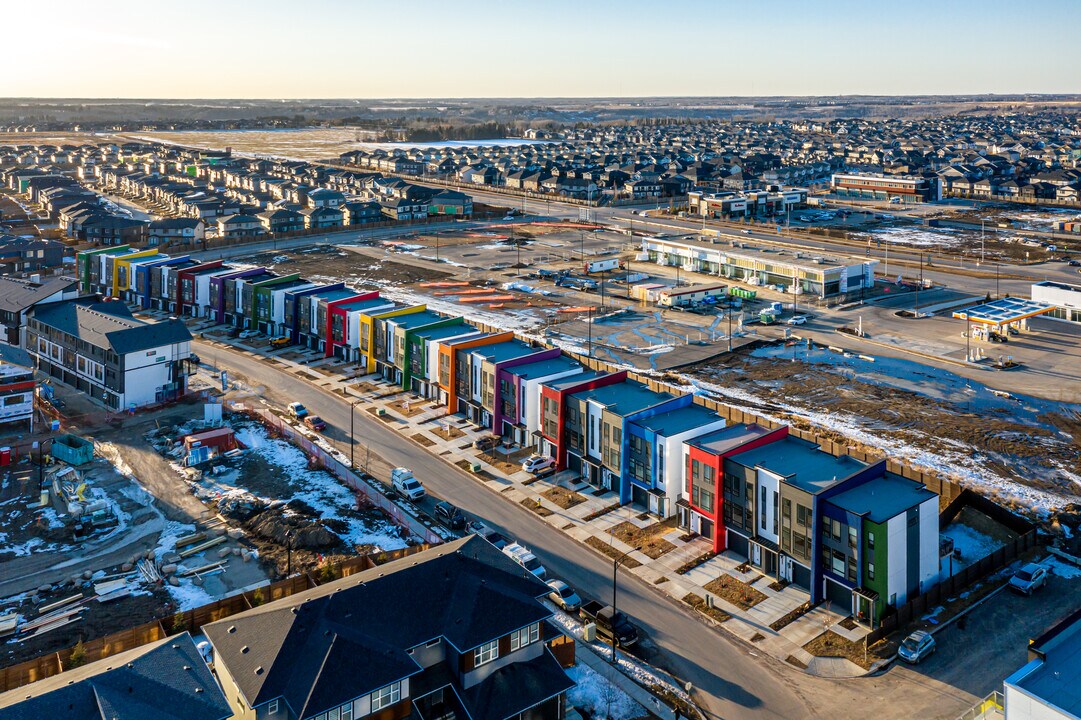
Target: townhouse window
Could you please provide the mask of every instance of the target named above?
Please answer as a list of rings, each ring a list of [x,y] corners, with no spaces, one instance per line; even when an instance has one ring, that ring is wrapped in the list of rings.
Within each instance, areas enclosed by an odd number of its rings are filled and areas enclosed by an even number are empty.
[[[827,517],[823,516],[822,521],[822,529],[825,536],[828,537],[831,532],[831,519]]]
[[[841,528],[842,526],[840,522],[836,520],[832,520],[832,536],[835,541],[839,541],[841,538]]]
[[[833,573],[842,577],[845,575],[846,559],[844,554],[834,549],[831,554],[831,568]]]
[[[493,661],[499,657],[498,644],[498,640],[494,640],[484,644],[474,650],[474,666],[478,667],[489,662]]]
[[[791,501],[788,499],[782,499],[782,517],[787,519],[791,518]]]
[[[511,634],[510,641],[510,649],[512,652],[535,642],[539,641],[539,623],[535,623]]]
[[[811,514],[810,509],[804,506],[797,504],[796,509],[796,517],[797,525],[804,527],[809,527],[811,523]]]
[[[277,714],[279,710],[279,701],[280,700],[276,699],[269,702],[267,708],[267,713],[271,715]]]
[[[775,490],[772,494],[772,498],[773,520],[773,525],[772,532],[777,535],[778,531],[778,494]]]
[[[401,701],[401,686],[400,682],[389,685],[374,692],[371,696],[371,708],[373,712],[390,706]]]
[[[849,526],[849,537],[848,541],[849,547],[855,549],[857,546],[857,530],[854,526]]]
[[[849,581],[855,583],[856,581],[857,568],[856,567],[857,564],[855,556],[849,556],[848,561],[848,574],[847,576]]]
[[[866,535],[867,541],[867,547],[870,551],[874,549],[874,543],[875,539],[874,536],[874,532],[868,531]]]
[[[760,525],[762,530],[766,530],[766,513],[765,511],[767,503],[767,490],[764,486],[761,490],[761,502],[760,506],[761,510],[760,515]]]
[[[867,579],[872,582],[875,578],[875,568],[874,563],[869,562],[867,565]]]
[[[353,704],[350,702],[340,708],[340,720],[353,720]]]

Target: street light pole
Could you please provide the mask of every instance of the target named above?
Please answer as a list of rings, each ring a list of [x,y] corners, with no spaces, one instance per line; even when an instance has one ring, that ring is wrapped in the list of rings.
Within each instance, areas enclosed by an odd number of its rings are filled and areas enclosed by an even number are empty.
[[[355,407],[362,401],[358,399],[350,404],[350,467],[351,469],[355,468],[355,453],[354,416]]]
[[[618,567],[631,552],[640,549],[637,547],[633,547],[626,551],[618,558],[613,561],[612,607],[612,621],[614,622],[618,612],[617,605],[617,579]],[[616,665],[617,659],[617,641],[616,634],[613,627],[611,634],[612,652],[611,663]]]

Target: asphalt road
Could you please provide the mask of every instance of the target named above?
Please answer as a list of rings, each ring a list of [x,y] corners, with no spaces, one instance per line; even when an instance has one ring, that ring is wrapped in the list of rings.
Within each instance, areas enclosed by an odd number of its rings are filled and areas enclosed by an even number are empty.
[[[651,658],[697,689],[696,698],[713,718],[803,718],[816,716],[823,708],[809,706],[790,685],[788,675],[795,671],[779,668],[771,658],[747,656],[750,650],[714,631],[661,596],[636,577],[625,572],[620,574],[619,607],[630,615],[648,636],[645,653],[652,644],[664,658]],[[361,411],[355,412],[356,436],[391,464],[410,467],[430,491],[453,502],[466,512],[511,535],[536,552],[554,577],[562,578],[587,595],[602,599],[611,597],[611,562],[552,528],[526,510],[499,497],[494,491],[478,484],[465,473],[428,452]],[[257,395],[279,408],[297,400],[328,422],[328,439],[348,443],[349,402],[246,354],[197,342],[198,352],[253,388]]]

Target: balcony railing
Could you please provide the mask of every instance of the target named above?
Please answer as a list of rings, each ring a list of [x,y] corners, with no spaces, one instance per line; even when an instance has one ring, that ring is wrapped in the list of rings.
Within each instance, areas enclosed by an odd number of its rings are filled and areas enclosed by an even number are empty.
[[[1004,703],[1004,697],[1002,693],[998,691],[994,691],[982,700],[960,716],[956,720],[1005,720]]]

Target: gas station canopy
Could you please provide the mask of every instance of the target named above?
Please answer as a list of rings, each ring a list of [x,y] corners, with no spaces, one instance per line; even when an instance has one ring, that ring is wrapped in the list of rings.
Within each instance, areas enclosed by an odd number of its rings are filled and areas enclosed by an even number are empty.
[[[1019,322],[1052,311],[1055,306],[1043,302],[1021,298],[1007,297],[997,299],[990,302],[953,312],[953,317],[983,324],[1000,326]]]

